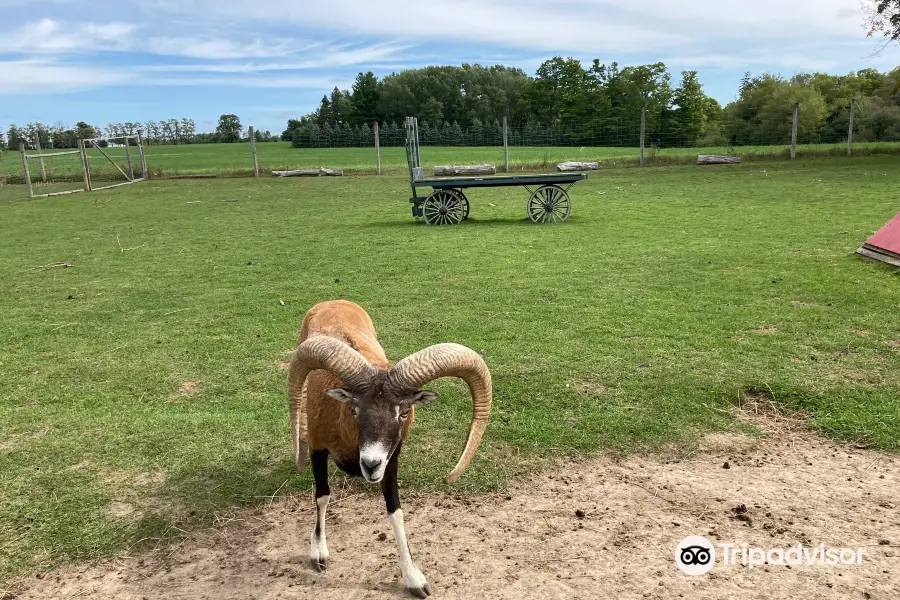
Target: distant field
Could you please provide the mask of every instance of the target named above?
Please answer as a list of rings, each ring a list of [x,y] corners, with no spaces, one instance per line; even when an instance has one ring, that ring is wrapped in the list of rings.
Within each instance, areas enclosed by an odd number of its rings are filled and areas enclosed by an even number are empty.
[[[253,169],[249,143],[171,146],[150,146],[146,148],[147,162],[152,176],[161,177],[182,174],[215,173],[221,175],[247,175]],[[258,152],[260,168],[264,173],[278,169],[332,167],[356,174],[374,173],[376,165],[374,148],[343,148],[293,149],[288,142],[259,143]],[[510,170],[537,170],[554,169],[557,163],[568,160],[596,161],[611,165],[634,164],[639,158],[638,148],[583,147],[510,147]],[[737,148],[728,147],[647,149],[645,155],[650,164],[691,161],[698,154],[737,154],[748,159],[787,157],[787,146],[754,146]],[[503,147],[426,147],[421,147],[421,158],[427,174],[435,164],[471,164],[492,163],[502,170],[503,160]],[[46,160],[49,177],[81,177],[78,155]],[[406,169],[405,149],[401,147],[382,147],[382,173],[403,173]],[[3,152],[0,156],[0,176],[7,176],[14,181],[23,175],[21,159],[17,152]],[[99,178],[116,179],[122,177],[99,151],[93,150],[90,157],[92,172]],[[797,152],[800,157],[844,154],[844,144],[801,145]],[[853,146],[856,154],[900,153],[900,143],[860,143]],[[104,151],[121,165],[125,165],[125,153],[123,148],[109,148]],[[39,175],[38,163],[31,161],[32,179]]]

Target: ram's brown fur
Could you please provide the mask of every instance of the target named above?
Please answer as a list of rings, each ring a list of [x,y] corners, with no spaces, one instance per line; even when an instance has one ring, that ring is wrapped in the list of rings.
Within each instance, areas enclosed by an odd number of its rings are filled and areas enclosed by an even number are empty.
[[[327,395],[325,389],[342,387],[342,382],[333,373],[323,370],[315,370],[308,375],[306,385],[307,423],[307,440],[310,450],[327,449],[338,461],[349,462],[357,459],[358,425],[352,414],[349,404],[338,402]],[[387,370],[392,366],[378,340],[374,325],[368,314],[356,304],[343,300],[334,300],[320,303],[311,308],[305,316],[298,340],[298,345],[313,335],[327,335],[341,340],[360,353],[376,368]],[[405,443],[414,420],[414,408],[411,408],[409,417],[404,425],[402,438]]]

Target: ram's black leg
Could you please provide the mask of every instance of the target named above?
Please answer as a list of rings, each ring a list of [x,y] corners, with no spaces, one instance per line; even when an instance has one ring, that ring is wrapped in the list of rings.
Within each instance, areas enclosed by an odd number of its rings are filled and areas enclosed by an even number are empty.
[[[330,490],[328,482],[328,460],[329,454],[327,450],[314,450],[311,455],[311,462],[315,483],[315,493],[317,508],[315,528],[311,535],[310,548],[310,561],[313,568],[318,571],[325,570],[328,554],[325,531],[325,516],[330,497]]]
[[[387,466],[381,484],[389,520],[393,529],[399,558],[399,565],[406,588],[414,595],[420,598],[425,598],[431,594],[430,587],[421,571],[413,563],[406,536],[403,515],[400,503],[397,477],[400,448],[398,447]]]

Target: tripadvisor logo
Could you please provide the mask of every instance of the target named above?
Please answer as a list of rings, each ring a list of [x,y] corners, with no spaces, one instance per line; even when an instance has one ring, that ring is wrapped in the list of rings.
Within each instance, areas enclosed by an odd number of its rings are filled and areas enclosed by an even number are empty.
[[[689,575],[699,576],[708,573],[713,567],[715,563],[715,549],[713,545],[709,540],[702,536],[689,536],[680,542],[675,551],[675,561],[678,568],[683,572]]]
[[[730,543],[719,544],[722,555],[722,564],[727,565],[741,565],[751,568],[764,565],[817,565],[826,566],[862,564],[864,548],[826,548],[824,544],[814,547],[806,548],[798,545],[790,548],[777,548],[765,550],[758,548],[740,547]],[[675,550],[675,560],[677,568],[688,575],[698,576],[710,572],[715,565],[716,553],[714,545],[703,536],[689,536],[680,542]]]

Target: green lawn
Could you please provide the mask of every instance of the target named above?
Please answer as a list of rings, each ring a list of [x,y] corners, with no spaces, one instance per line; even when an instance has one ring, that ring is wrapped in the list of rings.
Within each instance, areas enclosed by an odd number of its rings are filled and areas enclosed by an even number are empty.
[[[278,366],[294,343],[304,312],[317,301],[341,297],[359,302],[370,312],[392,360],[430,344],[453,340],[483,351],[495,378],[495,404],[483,449],[454,490],[469,492],[500,488],[511,474],[541,466],[547,457],[601,450],[646,451],[667,443],[690,444],[700,432],[738,428],[725,409],[749,386],[768,390],[776,400],[811,412],[815,426],[834,435],[900,451],[900,280],[893,270],[856,258],[857,245],[897,212],[898,159],[885,157],[743,164],[730,166],[603,170],[572,187],[573,215],[563,224],[540,226],[527,221],[523,189],[470,190],[471,220],[454,227],[430,227],[412,218],[404,176],[296,179],[152,181],[109,191],[28,201],[19,188],[0,188],[0,534],[0,584],[30,571],[119,551],[139,541],[211,521],[217,510],[307,488],[312,475],[292,475],[285,376]],[[463,384],[447,380],[435,386],[442,399],[420,411],[401,469],[402,489],[439,489],[464,442],[470,411]],[[63,261],[72,268],[32,269]]]
[[[152,176],[161,177],[182,174],[215,173],[222,175],[249,175],[252,171],[252,157],[249,143],[175,146],[150,146],[146,148],[147,164]],[[376,172],[375,148],[346,148],[294,149],[287,142],[258,143],[258,158],[261,171],[267,175],[273,170],[326,167],[343,169],[348,174],[367,174]],[[636,163],[639,156],[639,148],[579,147],[510,147],[510,170],[554,170],[557,163],[569,160],[596,161],[613,166]],[[645,156],[648,163],[688,162],[695,160],[697,154],[722,154],[735,153],[749,160],[781,158],[789,156],[788,146],[776,146],[689,148],[669,148],[656,151],[648,146]],[[421,147],[421,160],[429,175],[434,165],[491,163],[503,171],[503,147]],[[51,176],[74,175],[77,182],[81,180],[80,160],[77,155],[48,159],[44,162]],[[396,174],[408,172],[404,147],[387,147],[382,149],[382,172]],[[91,149],[90,154],[91,170],[102,179],[121,179],[121,175],[97,149]],[[846,153],[844,144],[815,144],[798,147],[799,158]],[[21,156],[16,152],[4,152],[0,157],[0,175],[22,177]],[[856,154],[900,153],[900,143],[859,143],[854,145]],[[104,152],[124,169],[126,162],[124,148],[108,148]],[[40,173],[38,162],[30,161],[32,179],[36,181]]]

